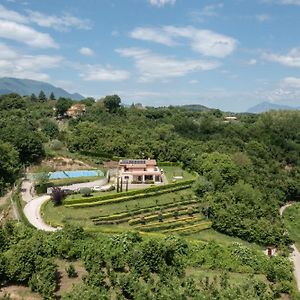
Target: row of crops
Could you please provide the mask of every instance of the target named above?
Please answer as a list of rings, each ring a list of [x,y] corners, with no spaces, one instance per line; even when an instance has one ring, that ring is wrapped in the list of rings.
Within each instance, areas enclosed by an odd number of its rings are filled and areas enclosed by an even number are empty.
[[[94,224],[99,226],[104,225],[118,225],[126,222],[129,225],[135,230],[143,232],[158,232],[174,234],[181,234],[186,235],[210,228],[211,226],[211,222],[205,219],[201,212],[201,210],[195,199],[191,198],[191,199],[178,202],[147,207],[148,208],[135,209],[128,211],[115,214],[90,217]]]

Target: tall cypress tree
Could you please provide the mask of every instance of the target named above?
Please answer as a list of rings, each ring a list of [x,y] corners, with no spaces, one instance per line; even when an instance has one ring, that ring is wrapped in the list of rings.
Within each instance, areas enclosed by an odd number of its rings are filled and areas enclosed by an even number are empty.
[[[40,102],[46,102],[47,100],[47,98],[43,90],[41,90],[39,94],[38,99]]]
[[[30,97],[30,100],[33,102],[37,102],[38,99],[37,98],[35,94],[33,92]]]
[[[49,100],[56,100],[55,96],[53,92],[52,91],[49,97]]]

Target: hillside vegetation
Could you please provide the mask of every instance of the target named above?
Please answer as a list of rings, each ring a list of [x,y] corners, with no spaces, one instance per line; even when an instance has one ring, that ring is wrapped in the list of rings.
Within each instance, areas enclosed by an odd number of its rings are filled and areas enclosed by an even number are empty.
[[[87,157],[99,165],[108,160],[123,158],[154,158],[162,162],[179,163],[187,172],[197,172],[197,178],[184,189],[172,190],[155,195],[142,195],[148,202],[147,206],[134,206],[140,201],[129,195],[124,199],[91,198],[94,202],[111,201],[105,205],[95,206],[94,214],[84,208],[66,207],[77,204],[75,200],[65,200],[65,206],[54,207],[50,202],[43,208],[59,222],[63,221],[65,227],[69,228],[68,221],[82,217],[87,226],[112,226],[103,222],[118,222],[127,218],[127,226],[143,233],[145,237],[141,241],[138,232],[113,236],[84,232],[80,226],[72,233],[67,229],[55,234],[38,233],[21,226],[4,225],[0,238],[3,251],[0,278],[2,282],[15,282],[28,284],[35,290],[51,299],[55,290],[54,272],[56,267],[47,260],[52,257],[83,260],[88,274],[81,286],[75,288],[65,299],[77,299],[80,293],[88,295],[85,299],[98,299],[95,295],[103,294],[103,299],[109,299],[113,294],[116,299],[150,299],[155,294],[164,299],[188,299],[198,296],[190,292],[194,290],[204,295],[202,299],[211,299],[212,295],[219,295],[219,299],[274,299],[281,292],[293,293],[294,287],[288,283],[292,278],[291,263],[285,258],[287,246],[292,242],[279,215],[279,207],[300,194],[300,146],[299,142],[300,122],[300,112],[292,111],[271,112],[258,115],[236,115],[238,120],[227,123],[223,122],[225,114],[218,110],[190,111],[178,107],[152,108],[141,109],[134,106],[126,108],[120,105],[120,98],[114,94],[96,102],[92,99],[81,100],[86,106],[85,113],[69,119],[63,113],[74,103],[69,99],[50,100],[44,97],[20,96],[16,94],[0,96],[0,190],[3,195],[22,173],[27,165],[39,163],[43,158],[58,155]],[[223,234],[261,245],[275,245],[279,247],[279,256],[271,259],[257,253],[253,256],[248,248],[231,248],[227,246],[194,241],[187,245],[186,232],[192,235],[198,234],[196,229],[210,228]],[[217,279],[193,280],[182,274],[195,267],[233,272],[256,273],[267,277],[261,282],[252,276],[236,286],[232,285],[226,274]],[[35,253],[19,260],[30,261],[24,274],[22,267],[14,268],[18,250],[23,248],[28,245],[28,253]],[[240,257],[238,262],[226,262],[225,253],[231,257]],[[44,275],[54,284],[44,289]],[[86,241],[93,242],[89,253],[85,253]],[[178,235],[178,230],[182,238],[166,237],[165,234]],[[105,250],[106,256],[102,257],[102,247],[112,247]],[[195,256],[190,256],[195,246],[197,250]],[[34,252],[30,247],[30,240],[35,246]],[[179,201],[172,199],[177,192]],[[180,193],[189,194],[181,199]],[[44,264],[50,268],[40,269]]]

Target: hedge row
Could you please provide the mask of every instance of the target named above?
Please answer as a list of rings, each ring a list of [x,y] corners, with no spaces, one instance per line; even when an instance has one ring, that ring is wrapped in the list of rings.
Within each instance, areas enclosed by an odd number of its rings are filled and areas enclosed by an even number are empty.
[[[67,199],[63,203],[67,205],[83,203],[85,204],[88,203],[98,202],[106,200],[110,200],[118,198],[132,196],[142,194],[146,194],[171,189],[177,187],[190,185],[191,186],[194,181],[194,179],[192,180],[184,181],[180,182],[163,185],[154,186],[139,190],[135,190],[124,192],[105,195],[99,195],[87,198],[83,198]]]
[[[146,208],[141,208],[136,210],[132,210],[127,212],[118,213],[118,214],[99,216],[89,218],[93,221],[100,221],[119,220],[125,218],[132,217],[136,215],[147,213],[159,210],[162,208],[165,209],[173,208],[178,206],[182,206],[197,203],[198,201],[193,199],[189,200],[172,203],[166,204],[156,205],[150,206]]]
[[[149,231],[159,231],[176,228],[188,225],[194,224],[202,220],[201,218],[193,217],[187,217],[177,220],[171,220],[167,222],[160,222],[154,223],[147,225],[140,226],[136,227],[135,228],[139,230],[148,232]]]
[[[170,193],[181,190],[190,188],[191,184],[187,185],[182,185],[168,189],[164,190],[145,193],[136,194],[131,196],[115,197],[112,198],[107,200],[103,200],[95,202],[86,202],[71,204],[65,204],[66,207],[71,207],[75,208],[88,207],[102,205],[113,204],[117,203],[124,202],[136,199],[160,195],[166,193]]]
[[[127,215],[129,216],[120,219],[102,220],[93,220],[93,223],[96,225],[115,225],[127,222],[131,222],[129,221],[132,220],[132,216]],[[172,208],[172,210],[168,210],[165,214],[170,213],[170,215],[173,215],[174,211],[178,208]],[[181,207],[181,210],[185,210],[188,211],[189,207],[187,207],[187,205]],[[155,214],[151,213],[153,214],[144,215],[144,218],[147,218],[147,216],[154,216]],[[193,213],[197,213],[198,211],[198,210],[193,208]],[[133,219],[135,220],[140,219],[141,217],[137,218]],[[157,214],[158,216],[158,211]]]
[[[179,228],[164,230],[161,232],[166,233],[172,233],[189,234],[192,232],[197,232],[206,229],[211,228],[211,224],[213,224],[209,221],[205,222],[204,222],[197,224],[188,226]]]
[[[147,222],[149,222],[155,220],[159,220],[159,214],[154,214],[144,217],[144,221]],[[130,226],[131,225],[135,225],[141,223],[141,218],[137,218],[133,219],[128,222]],[[162,216],[164,219],[172,217],[174,212],[169,212],[162,214]],[[186,209],[182,210],[179,210],[178,212],[178,216],[180,216],[188,214],[188,210],[190,209]],[[198,213],[199,211],[199,209],[195,209],[194,208],[193,213]]]

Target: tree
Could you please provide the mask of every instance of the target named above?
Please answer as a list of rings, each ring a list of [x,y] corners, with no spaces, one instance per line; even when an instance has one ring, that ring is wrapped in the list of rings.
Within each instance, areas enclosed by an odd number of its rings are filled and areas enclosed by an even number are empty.
[[[91,97],[87,97],[89,98],[86,98],[80,101],[80,103],[85,104],[87,106],[92,106],[94,105],[96,101],[95,98]]]
[[[49,174],[47,173],[42,173],[37,176],[35,186],[36,192],[39,194],[45,193],[47,192],[47,188],[49,183]]]
[[[41,122],[41,126],[42,132],[46,134],[51,140],[59,135],[59,130],[58,125],[51,120],[49,119],[43,119]]]
[[[197,178],[193,185],[193,189],[195,193],[198,197],[203,197],[205,193],[214,191],[214,187],[213,183],[209,181],[202,176],[201,176]]]
[[[15,93],[10,93],[12,94],[4,95],[0,96],[0,111],[5,110],[19,109],[21,110],[26,109],[27,104],[26,103],[25,98],[24,98],[19,95]]]
[[[61,205],[63,200],[66,196],[65,192],[58,187],[53,187],[52,190],[51,194],[51,198],[55,206]]]
[[[108,95],[110,96],[106,96],[103,101],[105,107],[108,111],[109,113],[113,113],[117,112],[120,107],[121,102],[121,98],[117,95]]]
[[[56,108],[56,115],[59,116],[64,116],[64,115],[71,106],[72,106],[73,102],[71,99],[67,98],[60,97],[57,101],[55,106]]]
[[[52,101],[56,100],[55,96],[53,92],[52,91],[49,97],[49,100],[53,100]]]
[[[33,291],[40,293],[43,297],[45,299],[53,299],[54,293],[55,292],[57,283],[56,284],[57,267],[51,260],[39,257],[37,257],[35,271],[29,281],[29,285]]]
[[[7,183],[8,183],[12,184],[14,180],[15,180],[20,166],[19,163],[19,158],[18,153],[14,147],[10,144],[8,143],[4,143],[0,141],[0,196],[4,190]]]
[[[37,102],[38,99],[37,98],[35,94],[33,92],[30,97],[30,100],[33,102]]]
[[[38,96],[39,103],[40,102],[46,102],[47,100],[47,98],[43,90],[41,90]]]
[[[199,171],[205,178],[211,182],[216,189],[222,189],[226,185],[233,185],[238,179],[238,169],[231,158],[228,155],[217,152],[212,152],[214,153],[205,154],[201,156],[199,163]]]

